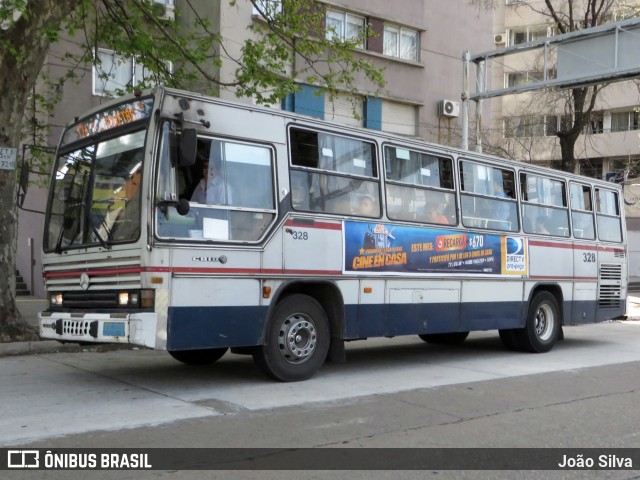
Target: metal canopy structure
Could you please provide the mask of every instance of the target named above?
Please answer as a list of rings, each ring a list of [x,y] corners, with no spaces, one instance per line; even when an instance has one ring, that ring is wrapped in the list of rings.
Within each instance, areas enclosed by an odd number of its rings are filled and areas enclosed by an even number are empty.
[[[469,100],[476,102],[476,150],[482,152],[481,128],[482,124],[482,99],[549,88],[561,89],[622,81],[627,79],[640,77],[640,18],[632,19],[550,37],[535,41],[473,55],[466,51],[463,56],[462,131],[462,149],[468,149],[469,108]],[[490,59],[527,52],[532,50],[542,50],[543,64],[542,79],[531,83],[487,91],[487,63]],[[476,64],[476,93],[470,94],[470,79],[471,63]],[[549,79],[551,50],[553,48],[557,58],[554,64],[556,75]]]

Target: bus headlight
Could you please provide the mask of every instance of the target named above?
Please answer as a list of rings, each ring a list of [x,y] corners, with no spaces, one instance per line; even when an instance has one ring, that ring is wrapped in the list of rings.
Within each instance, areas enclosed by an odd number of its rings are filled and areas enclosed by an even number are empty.
[[[118,305],[122,307],[130,307],[153,308],[154,304],[154,289],[143,289],[145,290],[127,291],[122,291],[118,292]]]
[[[118,297],[118,304],[121,306],[125,306],[130,305],[129,300],[130,295],[129,292],[119,292]]]
[[[50,305],[53,306],[62,306],[63,302],[63,297],[62,293],[52,293],[50,296]]]

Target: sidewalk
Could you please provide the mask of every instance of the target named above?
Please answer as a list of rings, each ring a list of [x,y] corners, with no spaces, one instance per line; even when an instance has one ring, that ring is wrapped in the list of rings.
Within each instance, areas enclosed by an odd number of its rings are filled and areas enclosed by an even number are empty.
[[[90,351],[106,351],[125,348],[127,349],[139,347],[126,344],[110,344],[80,345],[71,343],[63,344],[54,340],[42,340],[44,341],[0,343],[0,357],[5,356],[19,355],[37,353],[73,352]],[[48,300],[30,296],[16,298],[18,309],[27,322],[35,327],[38,327],[38,312],[47,308]],[[632,296],[627,297],[627,321],[640,321],[640,297]]]

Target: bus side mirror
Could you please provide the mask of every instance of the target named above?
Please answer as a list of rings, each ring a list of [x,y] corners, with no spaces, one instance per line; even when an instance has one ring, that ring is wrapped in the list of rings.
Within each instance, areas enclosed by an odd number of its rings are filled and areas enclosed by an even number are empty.
[[[184,216],[188,214],[190,210],[190,205],[188,200],[184,198],[180,198],[182,199],[179,199],[175,207],[176,211],[179,215]]]
[[[181,133],[179,151],[179,161],[178,165],[181,167],[190,167],[195,165],[197,149],[197,134],[195,129],[183,129]]]
[[[188,214],[190,210],[190,204],[188,200],[184,198],[182,198],[176,201],[174,200],[158,200],[157,205],[166,218],[168,211],[168,207],[173,206],[179,215],[184,216]]]

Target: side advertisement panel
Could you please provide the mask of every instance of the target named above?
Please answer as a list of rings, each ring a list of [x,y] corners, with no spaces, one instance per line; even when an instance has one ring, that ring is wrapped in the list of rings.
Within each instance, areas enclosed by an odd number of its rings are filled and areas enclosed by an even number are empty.
[[[518,236],[480,233],[455,230],[436,229],[427,227],[344,221],[344,273],[378,272],[383,273],[450,273],[507,275],[528,276],[529,266],[528,243],[526,238]]]

